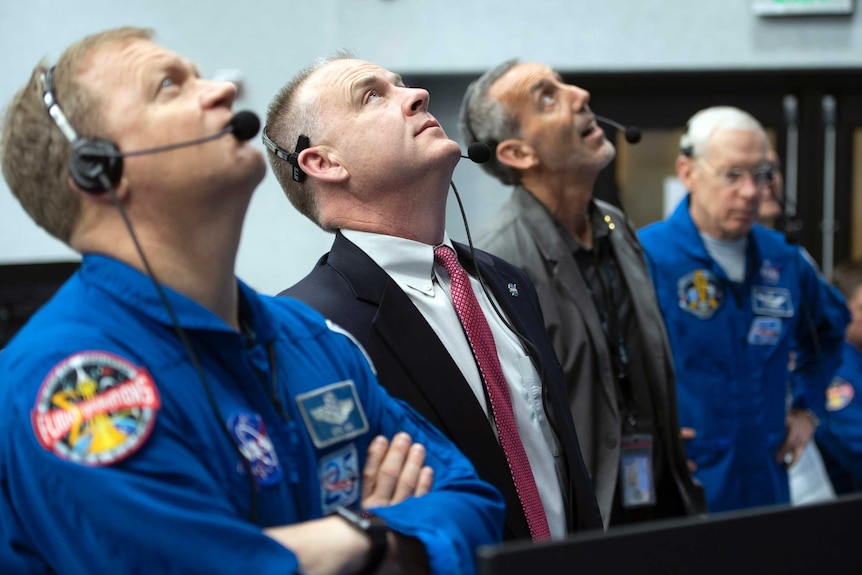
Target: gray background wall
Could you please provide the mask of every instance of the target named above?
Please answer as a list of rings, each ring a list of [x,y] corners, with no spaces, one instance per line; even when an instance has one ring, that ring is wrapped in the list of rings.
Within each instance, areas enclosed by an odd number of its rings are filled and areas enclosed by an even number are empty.
[[[86,34],[124,24],[154,27],[160,43],[194,60],[208,77],[222,70],[240,70],[245,90],[235,108],[253,110],[263,117],[270,98],[291,75],[318,57],[346,47],[362,58],[416,79],[425,74],[460,74],[451,81],[431,85],[431,109],[452,138],[459,139],[455,118],[466,79],[510,57],[544,62],[563,72],[804,68],[857,68],[862,66],[862,25],[858,16],[765,19],[752,13],[755,0],[467,0],[211,0],[202,3],[185,0],[96,0],[76,2],[56,0],[0,0],[0,101],[4,105],[27,79],[32,68],[43,57],[53,62],[66,45]],[[296,213],[283,196],[274,178],[270,174],[258,189],[247,218],[238,264],[238,274],[261,292],[274,293],[301,278],[328,247],[332,239]],[[76,256],[30,222],[6,187],[0,181],[0,263],[67,260]],[[471,227],[479,226],[508,193],[467,161],[457,167],[454,178],[464,200]],[[449,234],[460,240],[465,235],[454,202],[450,202]]]

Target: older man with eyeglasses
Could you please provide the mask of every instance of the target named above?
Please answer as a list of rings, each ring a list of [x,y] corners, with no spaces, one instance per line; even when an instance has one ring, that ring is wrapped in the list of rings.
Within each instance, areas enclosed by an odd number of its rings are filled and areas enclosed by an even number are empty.
[[[749,114],[734,107],[720,106],[701,110],[689,120],[676,163],[677,175],[689,192],[668,220],[646,227],[639,232],[670,339],[677,376],[679,418],[691,467],[705,488],[709,512],[714,512],[790,502],[787,467],[792,465],[810,440],[824,407],[824,391],[839,362],[844,328],[849,319],[842,296],[819,276],[797,245],[787,243],[783,235],[755,223],[763,192],[773,179],[772,166],[767,162],[768,140],[762,125]],[[787,357],[795,351],[796,367],[789,373]],[[793,402],[787,406],[788,384]]]

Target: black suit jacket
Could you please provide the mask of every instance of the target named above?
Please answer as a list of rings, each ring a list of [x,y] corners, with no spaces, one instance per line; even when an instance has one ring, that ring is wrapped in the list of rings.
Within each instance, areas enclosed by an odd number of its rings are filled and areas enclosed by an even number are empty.
[[[331,251],[320,259],[311,273],[295,285],[280,294],[302,300],[351,333],[360,341],[374,362],[380,382],[392,395],[406,401],[450,438],[474,465],[479,476],[499,488],[507,504],[503,539],[530,539],[530,534],[503,451],[469,385],[437,336],[401,288],[365,253],[338,232]],[[478,251],[476,255],[482,275],[488,287],[517,330],[533,347],[528,350],[544,379],[544,404],[549,421],[556,432],[566,459],[563,481],[569,531],[601,527],[601,521],[590,479],[584,465],[568,403],[561,368],[545,331],[537,296],[529,279],[520,270],[485,252]],[[471,273],[474,269],[474,263],[466,246],[455,243],[461,265]],[[517,287],[517,298],[510,293],[509,284]]]

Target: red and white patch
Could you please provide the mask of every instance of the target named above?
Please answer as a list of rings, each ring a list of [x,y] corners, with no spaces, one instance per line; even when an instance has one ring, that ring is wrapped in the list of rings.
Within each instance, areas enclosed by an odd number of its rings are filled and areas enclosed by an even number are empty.
[[[156,386],[148,372],[115,355],[101,351],[88,351],[71,355],[54,367],[41,385],[31,417],[32,426],[38,441],[47,450],[66,460],[90,466],[110,465],[131,455],[145,443],[155,423],[160,400]]]
[[[835,377],[829,386],[826,391],[826,411],[838,411],[846,407],[853,399],[855,395],[855,391],[852,384],[840,377]]]

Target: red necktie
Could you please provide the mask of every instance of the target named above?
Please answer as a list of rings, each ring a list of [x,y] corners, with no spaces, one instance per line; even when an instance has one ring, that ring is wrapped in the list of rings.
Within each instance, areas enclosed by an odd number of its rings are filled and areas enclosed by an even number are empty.
[[[476,298],[465,270],[461,267],[453,250],[447,246],[439,246],[434,250],[435,258],[449,273],[451,280],[451,295],[455,308],[466,334],[490,399],[491,408],[505,456],[534,541],[550,540],[550,533],[548,523],[526,452],[517,429],[508,387],[503,373],[490,327]]]

